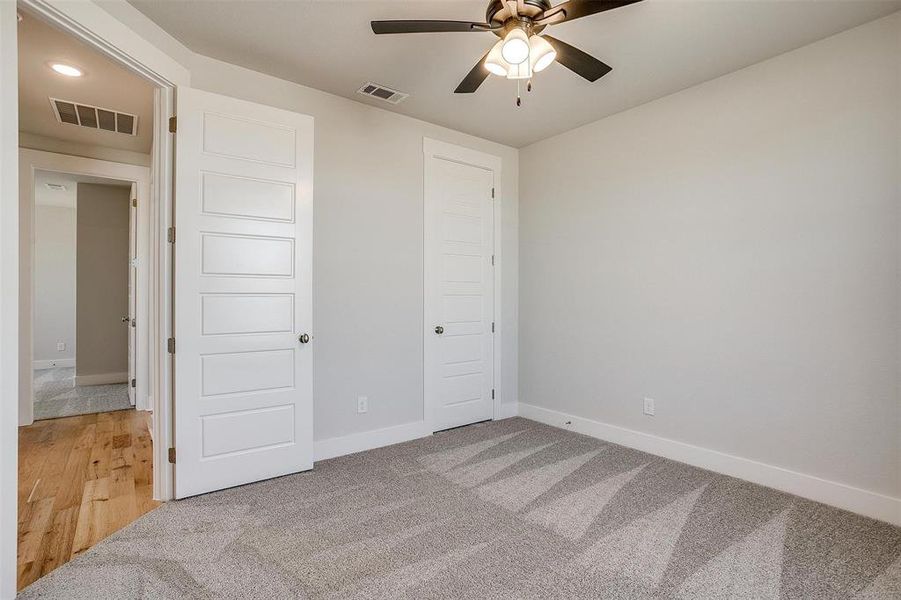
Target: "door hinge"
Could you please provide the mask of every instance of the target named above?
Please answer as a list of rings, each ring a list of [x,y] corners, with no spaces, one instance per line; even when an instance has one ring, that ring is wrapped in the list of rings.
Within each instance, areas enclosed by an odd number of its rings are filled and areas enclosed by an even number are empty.
[[[495,322],[492,322],[491,325],[491,332],[494,333],[495,331]]]
[[[132,199],[132,207],[137,207],[137,199]]]
[[[174,464],[176,463],[176,450],[173,446],[168,449],[168,462]]]
[[[491,398],[494,399],[495,399],[495,389],[492,389],[491,392]]]
[[[131,380],[131,386],[132,388],[136,388],[136,380],[137,379],[133,378]]]
[[[176,338],[172,337],[167,339],[167,347],[168,353],[173,354],[175,354],[175,339]]]
[[[168,125],[168,129],[170,133],[176,133],[177,127],[177,116],[173,116],[169,118]]]
[[[176,233],[175,228],[176,227],[172,226],[168,228],[167,233],[167,238],[168,242],[174,244],[176,239]]]
[[[491,256],[491,266],[495,266],[495,256],[493,253]]]
[[[492,199],[496,198],[495,197],[495,189],[496,188],[492,187],[491,194]]]

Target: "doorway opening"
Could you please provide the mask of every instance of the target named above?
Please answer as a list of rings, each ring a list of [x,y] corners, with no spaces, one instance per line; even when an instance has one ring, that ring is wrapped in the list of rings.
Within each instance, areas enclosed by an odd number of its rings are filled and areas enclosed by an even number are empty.
[[[168,328],[163,282],[168,258],[159,222],[166,214],[156,198],[163,180],[157,166],[168,142],[159,132],[160,114],[168,109],[167,91],[81,40],[52,18],[28,9],[35,5],[20,6],[17,30],[19,129],[19,446],[18,493],[17,589],[23,588],[168,499],[165,453],[168,443],[166,395],[160,381],[166,366],[156,348]]]
[[[136,280],[136,185],[132,182],[46,171],[36,171],[34,176],[33,249],[33,320],[32,335],[33,361],[33,419],[38,420],[131,409],[136,407],[135,349],[137,318],[135,286]]]

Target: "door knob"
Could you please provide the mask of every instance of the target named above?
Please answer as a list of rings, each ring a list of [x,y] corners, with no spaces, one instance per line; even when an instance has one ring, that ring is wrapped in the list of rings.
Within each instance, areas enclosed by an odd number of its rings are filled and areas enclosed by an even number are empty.
[[[128,316],[125,316],[121,317],[121,322],[124,323],[129,323],[130,321],[130,317]]]
[[[304,333],[300,335],[298,339],[299,339],[300,343],[305,344],[309,342],[310,340],[310,336],[306,333]]]
[[[435,333],[439,335],[443,334],[444,332],[444,327],[440,325],[437,325],[435,328]]]

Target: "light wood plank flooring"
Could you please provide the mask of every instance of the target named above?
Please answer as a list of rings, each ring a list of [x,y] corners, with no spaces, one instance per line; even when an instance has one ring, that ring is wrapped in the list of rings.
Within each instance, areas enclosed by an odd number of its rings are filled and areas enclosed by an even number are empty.
[[[18,590],[23,588],[160,504],[152,498],[152,448],[149,430],[149,413],[125,410],[38,421],[19,430],[18,529]]]

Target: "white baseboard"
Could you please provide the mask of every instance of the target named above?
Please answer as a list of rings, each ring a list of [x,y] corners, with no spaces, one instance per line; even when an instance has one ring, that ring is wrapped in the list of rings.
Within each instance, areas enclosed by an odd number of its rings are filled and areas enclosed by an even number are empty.
[[[71,368],[75,367],[75,358],[66,358],[62,359],[42,360],[33,360],[33,370],[44,370],[54,368]]]
[[[519,403],[519,415],[526,418],[674,460],[769,487],[897,525],[901,525],[901,498],[896,498],[755,461],[673,440],[524,403]]]
[[[314,461],[319,461],[400,443],[428,436],[433,433],[424,421],[420,421],[401,425],[339,437],[316,441],[314,443]]]
[[[75,386],[81,386],[102,385],[107,384],[124,383],[128,383],[128,372],[123,372],[121,373],[107,373],[101,374],[79,375],[75,375]]]
[[[518,403],[514,402],[510,402],[506,403],[501,403],[499,413],[496,417],[496,420],[499,420],[514,417],[519,415],[519,407]]]

